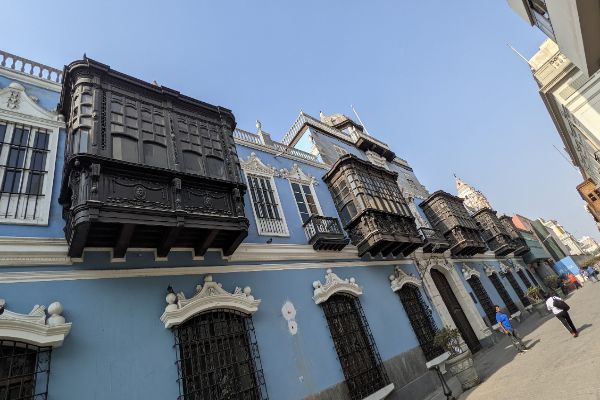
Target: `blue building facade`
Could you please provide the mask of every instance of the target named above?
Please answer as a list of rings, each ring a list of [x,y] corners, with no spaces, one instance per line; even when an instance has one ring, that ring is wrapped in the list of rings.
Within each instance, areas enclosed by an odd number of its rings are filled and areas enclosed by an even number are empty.
[[[102,84],[92,78],[74,85],[72,104],[66,116],[64,72],[3,52],[0,71],[0,339],[0,391],[6,398],[59,399],[299,399],[424,398],[439,387],[436,375],[426,365],[442,353],[431,343],[437,327],[458,327],[472,353],[490,344],[495,321],[490,320],[490,306],[500,303],[517,316],[530,306],[523,292],[538,282],[526,279],[524,262],[510,253],[500,257],[486,248],[473,254],[452,254],[448,240],[420,206],[432,196],[420,183],[409,164],[347,117],[337,114],[315,118],[302,113],[279,142],[257,125],[256,133],[235,128],[226,140],[234,140],[234,149],[222,149],[213,135],[211,151],[224,150],[246,189],[238,215],[248,220],[244,239],[230,255],[216,238],[220,227],[197,231],[198,246],[170,245],[165,253],[144,243],[145,230],[131,222],[123,223],[112,246],[83,245],[81,256],[73,250],[78,237],[70,237],[65,221],[85,194],[90,207],[94,206],[95,176],[102,176],[107,167],[90,167],[90,173],[64,173],[84,163],[92,145],[102,147],[105,130],[125,129],[112,143],[112,157],[126,161],[132,148],[123,138],[128,129],[154,129],[153,143],[161,142],[161,127],[174,125],[157,118],[144,119],[143,110],[135,118],[128,114],[128,99],[99,112],[115,95],[105,98],[94,92]],[[150,183],[133,187],[135,199],[120,199],[118,206],[138,213],[141,220],[149,209],[141,207],[154,190]],[[89,177],[92,183],[88,193],[64,191]],[[145,164],[159,162],[161,146],[148,147]],[[388,233],[380,226],[381,220],[405,230]],[[176,243],[172,228],[162,241]],[[347,189],[337,186],[348,171]],[[174,182],[172,190],[177,194],[182,184]],[[153,225],[164,224],[157,213]],[[213,200],[205,200],[204,207],[211,209]],[[215,221],[207,212],[199,218]],[[201,153],[206,156],[207,146],[203,141]],[[211,169],[206,161],[197,168]],[[177,151],[167,140],[166,149]],[[131,174],[138,173],[132,161]]]

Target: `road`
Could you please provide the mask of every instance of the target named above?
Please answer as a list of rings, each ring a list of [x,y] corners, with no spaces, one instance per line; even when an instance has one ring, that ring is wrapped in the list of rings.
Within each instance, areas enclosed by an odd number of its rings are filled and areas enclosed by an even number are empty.
[[[483,382],[475,388],[461,395],[459,400],[518,400],[522,399],[533,400],[600,400],[600,283],[588,283],[583,288],[576,291],[565,300],[571,307],[570,314],[580,333],[579,338],[573,338],[558,319],[550,315],[543,317],[532,315],[520,324],[516,324],[517,331],[523,335],[525,343],[532,348],[525,354],[518,355],[507,337],[502,337],[496,345],[476,357],[476,367]]]

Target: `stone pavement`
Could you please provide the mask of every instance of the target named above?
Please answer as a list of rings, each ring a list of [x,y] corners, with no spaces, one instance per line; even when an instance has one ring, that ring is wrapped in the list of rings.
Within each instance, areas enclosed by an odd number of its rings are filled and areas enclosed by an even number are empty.
[[[475,363],[482,383],[475,388],[459,396],[458,400],[518,400],[522,399],[533,400],[600,400],[600,283],[588,283],[582,288],[572,293],[566,300],[571,307],[570,314],[580,333],[579,338],[573,338],[558,319],[550,315],[541,317],[536,313],[532,314],[521,323],[514,324],[517,330],[531,349],[525,354],[518,355],[507,337],[502,337],[496,345],[476,356]]]

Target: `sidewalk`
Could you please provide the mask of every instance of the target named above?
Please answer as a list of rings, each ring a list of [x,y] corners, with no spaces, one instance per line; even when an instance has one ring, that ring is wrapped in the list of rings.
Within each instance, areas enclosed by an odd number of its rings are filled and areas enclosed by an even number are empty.
[[[477,354],[475,358],[475,366],[483,383],[459,396],[458,400],[518,400],[522,399],[533,400],[539,399],[550,400],[600,400],[600,283],[591,283],[574,292],[567,300],[571,307],[570,314],[580,333],[579,338],[573,338],[558,319],[550,315],[541,317],[534,313],[521,323],[517,323],[515,327],[530,349],[526,354],[518,355],[508,338],[504,337],[493,347]]]

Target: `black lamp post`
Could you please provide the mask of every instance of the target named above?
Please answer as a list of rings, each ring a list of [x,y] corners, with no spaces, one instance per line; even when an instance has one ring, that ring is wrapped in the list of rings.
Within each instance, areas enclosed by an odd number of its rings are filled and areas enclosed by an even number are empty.
[[[439,366],[439,364],[430,367],[430,369],[435,370],[442,385],[443,392],[446,397],[446,400],[456,400],[456,399],[453,395],[452,391],[447,383],[444,378]]]

